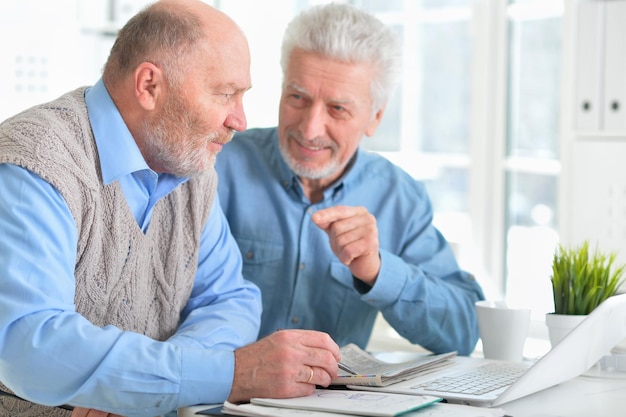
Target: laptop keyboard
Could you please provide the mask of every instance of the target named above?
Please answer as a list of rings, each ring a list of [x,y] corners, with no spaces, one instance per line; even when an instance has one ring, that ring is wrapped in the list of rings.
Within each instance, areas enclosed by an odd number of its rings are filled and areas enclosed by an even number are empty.
[[[442,377],[410,388],[430,391],[476,395],[481,395],[507,386],[511,384],[525,372],[527,368],[506,364],[494,363],[487,364],[467,372],[459,374]]]

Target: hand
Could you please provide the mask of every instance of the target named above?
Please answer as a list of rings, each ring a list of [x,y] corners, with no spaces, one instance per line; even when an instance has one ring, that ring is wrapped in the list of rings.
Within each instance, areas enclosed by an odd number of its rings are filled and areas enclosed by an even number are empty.
[[[232,402],[247,401],[253,397],[288,398],[309,395],[313,393],[316,385],[328,386],[333,378],[337,376],[340,357],[339,346],[325,333],[308,330],[280,330],[256,342],[235,350],[235,368],[233,384],[228,401]]]
[[[312,219],[315,224],[327,233],[332,251],[342,263],[348,266],[353,276],[369,285],[373,286],[380,270],[381,263],[379,253],[379,245],[376,218],[363,207],[336,206],[320,210],[313,214]]]
[[[71,417],[124,417],[119,415],[97,410],[78,407],[75,407],[72,412]]]

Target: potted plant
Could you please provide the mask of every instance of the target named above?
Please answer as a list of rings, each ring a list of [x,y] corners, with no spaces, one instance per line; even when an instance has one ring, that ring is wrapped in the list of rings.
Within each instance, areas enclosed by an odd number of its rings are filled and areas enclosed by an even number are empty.
[[[626,265],[615,265],[617,253],[601,253],[597,248],[591,253],[588,241],[584,241],[579,247],[566,247],[560,244],[553,255],[551,279],[555,311],[546,315],[546,321],[548,326],[551,344],[554,346],[559,341],[574,327],[606,299],[616,294],[625,278],[624,274]]]

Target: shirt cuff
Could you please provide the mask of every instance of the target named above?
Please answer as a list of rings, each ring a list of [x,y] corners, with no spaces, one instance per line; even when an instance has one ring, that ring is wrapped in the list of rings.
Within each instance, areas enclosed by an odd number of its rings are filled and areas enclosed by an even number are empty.
[[[182,347],[182,374],[179,397],[181,406],[189,406],[201,404],[215,404],[224,402],[228,397],[232,387],[234,371],[234,352],[225,350],[213,350]]]
[[[362,300],[380,310],[392,304],[396,303],[406,286],[407,276],[407,267],[404,260],[386,251],[380,250],[381,266],[377,280],[368,292],[362,295]]]

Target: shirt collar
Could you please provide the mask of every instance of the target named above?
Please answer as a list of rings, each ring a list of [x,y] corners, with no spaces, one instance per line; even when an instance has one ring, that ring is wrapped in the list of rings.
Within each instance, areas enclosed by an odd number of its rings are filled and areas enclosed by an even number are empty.
[[[101,78],[94,86],[88,89],[85,94],[85,100],[100,160],[103,183],[107,185],[123,176],[139,171],[150,169],[143,157],[137,145],[110,96]]]

